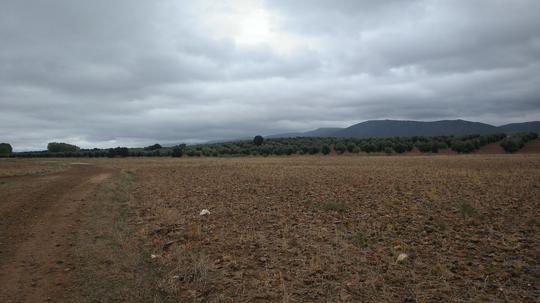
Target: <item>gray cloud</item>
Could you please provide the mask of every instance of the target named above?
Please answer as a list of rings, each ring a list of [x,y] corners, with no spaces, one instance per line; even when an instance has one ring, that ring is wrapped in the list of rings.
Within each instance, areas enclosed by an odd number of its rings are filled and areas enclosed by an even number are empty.
[[[393,118],[426,120],[461,118],[497,124],[540,119],[540,3],[534,0],[446,1],[307,1],[141,1],[16,1],[0,0],[0,140],[12,143],[16,150],[43,149],[52,140],[70,141],[85,147],[190,142],[304,130],[327,126],[343,126],[369,119]]]

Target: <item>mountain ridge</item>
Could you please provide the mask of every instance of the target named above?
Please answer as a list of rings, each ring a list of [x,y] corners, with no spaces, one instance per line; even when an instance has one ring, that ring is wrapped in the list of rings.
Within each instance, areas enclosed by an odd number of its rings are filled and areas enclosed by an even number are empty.
[[[362,122],[343,128],[319,128],[311,131],[303,132],[294,132],[265,136],[268,138],[311,137],[348,137],[357,138],[380,137],[413,136],[459,135],[475,134],[506,133],[525,131],[529,131],[540,132],[540,121],[531,121],[519,123],[512,123],[499,126],[490,125],[486,123],[470,121],[459,119],[451,120],[423,121],[386,119],[384,120],[370,120]]]

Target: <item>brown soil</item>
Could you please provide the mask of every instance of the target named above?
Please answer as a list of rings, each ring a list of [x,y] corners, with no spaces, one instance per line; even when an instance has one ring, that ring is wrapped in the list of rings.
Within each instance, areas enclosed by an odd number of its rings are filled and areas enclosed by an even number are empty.
[[[22,173],[19,165],[14,174],[23,176],[7,176],[0,178],[0,297],[0,302],[42,302],[46,301],[58,302],[65,301],[66,295],[73,289],[72,276],[76,269],[73,254],[73,245],[74,235],[77,230],[81,211],[89,194],[94,190],[96,186],[111,175],[112,171],[92,165],[73,165],[64,172],[36,176],[35,172],[42,173],[55,170],[32,170]]]
[[[536,154],[540,153],[540,139],[536,139],[526,143],[524,147],[516,153],[531,154]]]
[[[474,154],[505,154],[505,153],[504,149],[500,146],[500,142],[494,142],[481,147],[481,148],[473,153]]]
[[[51,163],[32,161],[0,162],[0,169],[10,167],[0,180],[0,302],[360,302],[538,302],[540,297],[540,250],[540,155],[479,155],[356,156],[315,156],[219,158],[91,159],[80,160],[56,159]],[[211,215],[200,216],[199,212],[206,207]]]
[[[540,244],[539,212],[540,190],[540,160],[539,156],[496,155],[427,156],[355,157],[310,156],[289,158],[187,159],[131,163],[137,177],[132,192],[140,223],[140,235],[150,241],[148,249],[157,257],[152,261],[165,272],[160,283],[171,297],[182,302],[455,302],[537,302],[540,294],[538,257]],[[207,216],[198,216],[205,207],[212,213]],[[408,255],[404,260],[398,260],[401,254]]]

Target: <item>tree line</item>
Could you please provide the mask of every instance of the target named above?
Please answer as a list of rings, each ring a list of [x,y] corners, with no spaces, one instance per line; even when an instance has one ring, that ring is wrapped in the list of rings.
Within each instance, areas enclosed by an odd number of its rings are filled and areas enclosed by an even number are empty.
[[[191,157],[226,157],[249,156],[290,155],[311,155],[320,154],[327,155],[331,153],[342,154],[374,153],[399,154],[410,152],[415,148],[424,153],[437,153],[442,150],[450,149],[461,154],[471,153],[488,144],[498,142],[506,152],[511,153],[518,151],[529,141],[539,137],[535,132],[522,132],[508,135],[504,134],[475,135],[455,136],[451,135],[439,136],[425,136],[378,138],[366,138],[304,137],[265,139],[261,136],[256,136],[251,140],[244,140],[220,143],[188,145],[182,144],[171,147],[163,147],[159,143],[142,148],[135,148],[119,147],[107,149],[83,149],[71,144],[56,142],[49,143],[46,151],[13,153],[11,145],[4,143],[0,143],[0,156],[29,157],[178,157],[186,156]]]

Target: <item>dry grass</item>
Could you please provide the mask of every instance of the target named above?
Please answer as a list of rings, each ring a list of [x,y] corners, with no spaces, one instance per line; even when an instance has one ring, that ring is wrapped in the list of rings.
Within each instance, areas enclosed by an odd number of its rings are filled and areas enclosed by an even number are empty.
[[[61,159],[22,159],[0,158],[0,177],[22,176],[25,175],[41,175],[53,173],[63,171],[69,168],[69,163]]]
[[[132,179],[129,173],[124,172],[116,176],[116,180],[109,180],[105,182],[91,202],[92,208],[87,209],[83,220],[80,224],[76,243],[74,243],[75,254],[78,260],[77,265],[76,290],[70,293],[70,302],[165,302],[164,296],[159,292],[159,272],[151,263],[150,257],[144,247],[144,241],[134,234],[135,223],[131,221],[134,217],[129,212],[130,204],[129,185]]]

